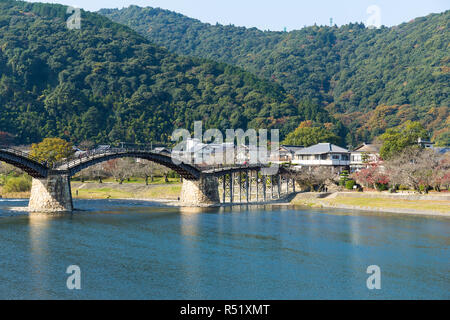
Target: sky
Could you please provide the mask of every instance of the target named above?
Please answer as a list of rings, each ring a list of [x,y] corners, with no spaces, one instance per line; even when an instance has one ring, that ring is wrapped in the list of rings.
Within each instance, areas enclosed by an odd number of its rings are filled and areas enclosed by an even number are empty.
[[[96,11],[102,8],[118,8],[127,7],[132,4],[140,6],[158,7],[181,13],[190,17],[214,24],[218,22],[225,25],[232,24],[237,26],[256,27],[263,30],[281,31],[285,29],[288,31],[315,24],[322,25],[329,25],[331,17],[334,24],[340,25],[352,22],[363,22],[376,21],[383,25],[391,26],[410,21],[414,18],[432,13],[438,13],[450,9],[450,0],[444,0],[307,0],[94,0],[42,0],[33,2],[42,2],[57,3],[79,7],[91,11]],[[375,4],[380,10],[367,13],[368,8]]]

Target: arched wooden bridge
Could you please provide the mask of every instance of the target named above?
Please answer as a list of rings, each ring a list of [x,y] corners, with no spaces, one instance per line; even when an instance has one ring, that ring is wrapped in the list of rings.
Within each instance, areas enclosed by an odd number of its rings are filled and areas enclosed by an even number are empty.
[[[248,170],[259,170],[264,166],[259,164],[202,166],[187,163],[180,159],[176,159],[170,155],[154,151],[124,148],[112,148],[105,150],[96,150],[88,151],[81,156],[59,162],[50,167],[45,162],[41,162],[24,152],[10,148],[0,148],[0,161],[3,161],[21,169],[34,178],[45,178],[51,175],[60,174],[64,174],[70,177],[83,170],[91,166],[110,160],[122,158],[127,158],[144,159],[162,165],[175,171],[182,177],[189,180],[199,180],[201,175],[221,176],[232,173]]]
[[[49,169],[45,163],[38,160],[32,157],[25,153],[15,149],[9,148],[0,148],[0,161],[2,161],[12,165],[24,171],[34,178],[46,178],[48,175]]]
[[[120,158],[128,158],[145,159],[172,169],[184,178],[180,201],[185,204],[202,205],[214,205],[222,203],[257,203],[276,200],[295,192],[295,182],[290,172],[283,168],[276,167],[274,172],[270,172],[273,168],[266,165],[258,164],[202,166],[191,164],[173,157],[169,154],[155,151],[119,148],[100,149],[87,152],[75,158],[64,160],[51,166],[34,158],[23,152],[9,148],[0,148],[0,161],[8,163],[21,169],[34,178],[29,207],[29,211],[43,211],[47,212],[66,211],[72,211],[73,207],[70,183],[70,177],[91,166],[107,161]]]

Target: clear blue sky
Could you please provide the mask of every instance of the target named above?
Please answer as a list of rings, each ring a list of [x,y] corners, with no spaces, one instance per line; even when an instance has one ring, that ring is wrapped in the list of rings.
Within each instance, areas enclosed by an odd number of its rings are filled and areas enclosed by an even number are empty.
[[[126,7],[132,4],[144,6],[158,7],[178,12],[205,22],[227,24],[233,24],[237,26],[256,27],[263,30],[283,30],[286,26],[287,30],[300,29],[305,25],[324,24],[328,25],[333,17],[333,23],[340,25],[352,22],[366,22],[368,17],[366,10],[371,5],[378,5],[381,10],[381,23],[387,26],[396,25],[410,20],[416,17],[444,11],[450,9],[450,0],[445,0],[42,0],[42,2],[58,3],[80,7],[88,10],[95,11],[101,8],[119,8]]]

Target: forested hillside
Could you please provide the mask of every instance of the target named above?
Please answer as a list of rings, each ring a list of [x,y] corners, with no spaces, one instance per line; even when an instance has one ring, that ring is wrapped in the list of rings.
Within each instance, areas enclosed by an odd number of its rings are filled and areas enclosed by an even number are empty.
[[[155,43],[166,47],[171,51],[181,54],[208,58],[236,65],[282,86],[299,101],[316,104],[323,110],[327,110],[346,125],[350,131],[347,142],[368,141],[381,133],[388,127],[395,126],[407,120],[420,120],[433,134],[435,139],[448,140],[450,120],[448,108],[450,100],[449,94],[450,72],[450,11],[419,18],[392,28],[368,29],[362,24],[349,24],[341,27],[313,26],[290,32],[272,32],[240,27],[207,24],[167,10],[131,6],[122,10],[104,9],[99,12],[115,21],[129,26]],[[384,112],[389,113],[387,118],[378,117]]]
[[[166,141],[175,127],[191,128],[194,120],[203,120],[206,127],[230,128],[265,127],[279,127],[283,137],[303,120],[314,117],[323,122],[331,121],[326,111],[319,111],[316,105],[300,104],[277,84],[260,78],[239,68],[203,59],[178,56],[152,44],[136,32],[95,13],[82,12],[81,30],[69,30],[66,25],[67,15],[65,6],[0,0],[0,132],[10,140],[13,134],[16,143],[27,143],[39,141],[45,137],[60,137],[76,142],[87,140],[98,142],[123,141],[141,143],[152,141]],[[338,123],[332,126],[337,134],[345,135]]]

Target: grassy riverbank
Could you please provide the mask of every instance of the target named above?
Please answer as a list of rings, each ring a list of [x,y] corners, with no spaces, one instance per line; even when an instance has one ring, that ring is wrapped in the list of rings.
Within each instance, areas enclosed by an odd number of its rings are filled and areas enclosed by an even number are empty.
[[[25,199],[30,197],[30,192],[3,192],[1,186],[0,188],[0,198],[11,199]]]
[[[154,183],[147,186],[142,182],[138,183],[134,182],[129,182],[121,184],[110,182],[99,183],[93,182],[87,182],[83,183],[79,182],[72,182],[72,194],[74,199],[146,199],[150,200],[154,199],[169,200],[175,200],[179,197],[182,185],[178,181],[172,180],[167,184],[160,184]],[[20,198],[25,199],[30,197],[30,192],[12,192],[8,193],[4,192],[0,186],[0,194],[2,198],[7,198],[11,199],[16,198]]]
[[[292,204],[297,205],[301,205],[313,207],[324,207],[348,209],[386,212],[401,213],[424,214],[432,214],[450,216],[450,200],[444,199],[445,198],[428,200],[426,196],[415,196],[417,199],[407,199],[407,196],[398,195],[396,196],[388,196],[381,193],[377,194],[357,194],[353,195],[348,193],[340,194],[320,195],[312,194],[300,194],[292,200]]]
[[[179,196],[181,191],[181,184],[164,184],[162,185],[154,184],[146,186],[145,184],[139,183],[127,183],[122,185],[115,183],[72,183],[72,194],[75,199],[152,199],[176,200]]]

